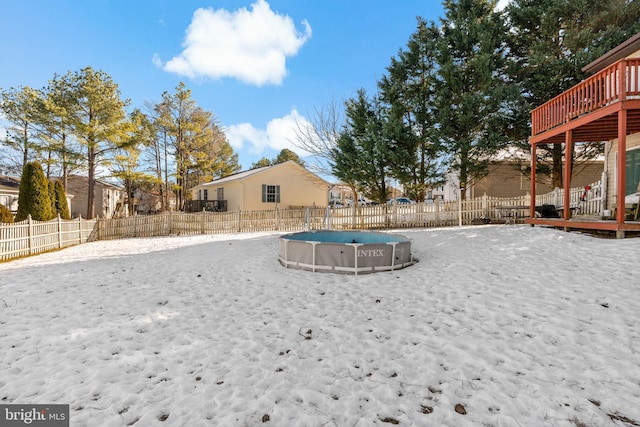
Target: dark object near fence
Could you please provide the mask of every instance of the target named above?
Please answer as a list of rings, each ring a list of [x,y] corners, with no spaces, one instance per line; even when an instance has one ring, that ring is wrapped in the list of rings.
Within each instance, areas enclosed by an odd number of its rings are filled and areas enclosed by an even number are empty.
[[[537,217],[546,218],[560,218],[558,211],[556,206],[551,204],[543,204],[543,205],[535,207],[536,215]]]

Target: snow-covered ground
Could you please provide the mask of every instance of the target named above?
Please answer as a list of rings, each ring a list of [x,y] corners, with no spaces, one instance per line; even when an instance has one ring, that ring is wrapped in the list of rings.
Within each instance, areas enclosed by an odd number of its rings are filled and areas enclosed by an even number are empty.
[[[0,403],[70,404],[72,426],[361,426],[639,426],[640,422],[640,239],[610,240],[538,227],[499,226],[394,231],[411,238],[418,264],[400,271],[348,276],[285,269],[277,261],[278,234],[175,237],[96,242],[0,265]]]

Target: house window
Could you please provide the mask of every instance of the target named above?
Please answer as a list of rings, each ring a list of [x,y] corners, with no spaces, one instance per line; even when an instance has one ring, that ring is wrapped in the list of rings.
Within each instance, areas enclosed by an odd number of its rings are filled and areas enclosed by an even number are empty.
[[[203,200],[206,201],[208,200],[208,191],[209,190],[205,189],[203,190],[204,196]]]
[[[268,185],[262,184],[262,203],[280,203],[280,185]]]
[[[224,188],[218,188],[217,191],[217,200],[224,200]]]

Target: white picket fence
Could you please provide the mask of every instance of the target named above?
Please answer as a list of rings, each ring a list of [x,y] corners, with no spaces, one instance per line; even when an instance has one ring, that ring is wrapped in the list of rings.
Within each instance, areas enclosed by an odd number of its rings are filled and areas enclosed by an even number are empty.
[[[36,221],[29,218],[18,223],[0,224],[0,261],[38,254],[44,252],[83,243],[94,238],[92,234],[97,220],[85,220],[80,217],[74,220],[63,220],[59,218],[49,221]]]
[[[213,234],[268,231],[293,231],[319,229],[376,229],[438,227],[489,221],[516,222],[528,217],[530,213],[531,197],[496,198],[485,196],[463,201],[410,204],[356,206],[339,208],[315,207],[306,207],[284,210],[279,209],[255,211],[203,212],[194,213],[166,212],[156,215],[141,215],[123,218],[85,220],[81,218],[70,220],[35,221],[30,219],[14,224],[0,224],[0,261],[36,254],[94,240],[105,240],[135,237],[148,237],[174,235]],[[584,194],[585,188],[572,188],[570,196],[572,207],[580,207],[579,213],[599,215],[603,208],[602,182],[597,182]],[[561,206],[563,199],[563,190],[557,190],[550,193],[536,197],[536,205],[549,204]]]

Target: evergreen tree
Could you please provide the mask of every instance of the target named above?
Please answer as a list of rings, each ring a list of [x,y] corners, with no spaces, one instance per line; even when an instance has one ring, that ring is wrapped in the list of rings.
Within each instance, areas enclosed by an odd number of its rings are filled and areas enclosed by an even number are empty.
[[[60,215],[61,219],[70,220],[71,218],[67,201],[65,190],[61,181],[57,180],[53,183],[54,193],[55,215]]]
[[[387,182],[389,175],[390,153],[385,132],[385,121],[379,101],[369,99],[364,89],[359,89],[356,99],[351,99],[346,102],[346,113],[347,121],[337,140],[334,157],[333,174],[347,184],[351,183],[369,199],[380,202],[386,201],[388,195]]]
[[[434,107],[438,114],[438,124],[435,131],[447,155],[452,170],[457,171],[460,184],[461,198],[465,200],[467,187],[487,174],[492,157],[509,143],[504,130],[508,125],[512,103],[516,98],[517,88],[509,84],[506,66],[506,45],[503,41],[507,30],[501,15],[495,12],[496,0],[444,0],[446,19],[442,19],[441,34],[437,56],[438,68],[438,83],[436,89]]]
[[[391,162],[390,171],[404,188],[406,194],[415,200],[424,201],[427,190],[441,184],[443,179],[442,165],[440,161],[441,149],[439,142],[434,135],[437,117],[434,107],[434,100],[437,77],[436,55],[440,34],[434,23],[430,24],[419,18],[416,32],[412,34],[405,50],[400,52],[396,58],[392,58],[386,74],[378,83],[388,116],[387,131],[389,139]]]
[[[276,164],[283,163],[290,160],[294,161],[304,167],[304,162],[296,153],[289,149],[285,148],[279,152],[276,158],[272,162],[272,164]]]
[[[4,167],[10,170],[23,170],[28,162],[35,159],[35,154],[34,150],[36,145],[35,129],[34,128],[42,98],[41,92],[28,86],[25,87],[15,88],[0,91],[0,112],[11,125],[7,130],[7,139],[2,142],[11,149],[21,153],[20,163],[16,164],[5,164]],[[5,158],[2,162],[6,162],[9,158]]]
[[[8,208],[1,204],[0,205],[0,223],[13,223],[14,221],[14,217],[12,213]]]
[[[265,157],[263,157],[256,162],[252,164],[251,169],[253,169],[270,166],[272,165],[272,161]]]
[[[167,133],[174,156],[176,171],[175,175],[176,179],[175,189],[177,197],[177,209],[182,209],[187,196],[187,189],[209,178],[232,173],[240,169],[237,158],[227,141],[224,133],[218,125],[213,113],[208,112],[199,107],[191,97],[191,91],[181,82],[176,88],[176,93],[172,95],[166,92],[163,95],[163,100],[158,106],[159,117],[156,124]]]
[[[88,176],[87,217],[92,219],[95,215],[95,192],[96,172],[98,165],[105,162],[110,154],[130,142],[126,137],[130,124],[126,119],[125,108],[129,102],[121,99],[118,86],[104,71],[95,71],[90,66],[80,70],[66,75],[65,80],[75,107],[68,112],[68,124],[74,135],[85,148]]]
[[[26,163],[22,174],[19,187],[18,208],[15,220],[20,221],[25,220],[30,214],[33,220],[47,221],[53,218],[51,207],[51,201],[48,188],[48,182],[44,174],[41,164],[36,161]]]

